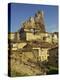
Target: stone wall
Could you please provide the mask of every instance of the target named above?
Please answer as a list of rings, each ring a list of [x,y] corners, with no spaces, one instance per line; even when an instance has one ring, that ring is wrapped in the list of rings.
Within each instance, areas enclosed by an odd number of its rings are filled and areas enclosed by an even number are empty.
[[[48,55],[49,53],[48,62],[49,64],[54,67],[58,67],[58,47],[56,47],[51,49],[50,48]]]

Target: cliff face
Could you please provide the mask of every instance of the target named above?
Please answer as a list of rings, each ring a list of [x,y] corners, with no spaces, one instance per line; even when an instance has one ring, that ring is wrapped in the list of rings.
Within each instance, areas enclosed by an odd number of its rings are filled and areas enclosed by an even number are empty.
[[[30,17],[28,20],[23,23],[23,28],[29,29],[33,29],[31,28],[36,29],[41,31],[39,32],[45,32],[45,30],[44,19],[43,12],[42,11],[38,11],[35,15],[34,17]]]

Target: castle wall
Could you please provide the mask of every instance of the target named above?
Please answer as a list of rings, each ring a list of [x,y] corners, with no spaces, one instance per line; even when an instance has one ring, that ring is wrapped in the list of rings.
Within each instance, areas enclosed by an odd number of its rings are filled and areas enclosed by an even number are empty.
[[[13,40],[14,40],[15,36],[15,33],[9,33],[8,35],[8,39]]]
[[[20,34],[17,32],[10,32],[8,35],[8,39],[13,40],[20,40]]]
[[[36,35],[32,33],[26,33],[26,40],[28,41],[41,39],[43,37],[40,35]]]
[[[46,33],[32,34],[34,33],[26,33],[26,40],[29,41],[35,40],[39,40],[47,42],[52,43],[52,34]],[[45,39],[44,40],[44,38],[45,38]]]

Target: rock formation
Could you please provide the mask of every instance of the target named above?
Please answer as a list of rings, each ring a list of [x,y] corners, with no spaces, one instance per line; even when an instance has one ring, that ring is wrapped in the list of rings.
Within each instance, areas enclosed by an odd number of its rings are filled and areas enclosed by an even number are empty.
[[[35,15],[34,17],[30,17],[28,20],[23,23],[23,28],[29,29],[33,29],[31,28],[36,29],[41,31],[39,32],[45,32],[45,27],[44,20],[44,16],[42,11],[38,11]]]

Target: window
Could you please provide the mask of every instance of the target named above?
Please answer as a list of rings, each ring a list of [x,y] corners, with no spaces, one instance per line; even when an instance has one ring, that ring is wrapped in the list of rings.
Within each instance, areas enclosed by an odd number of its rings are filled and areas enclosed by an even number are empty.
[[[43,40],[46,40],[46,37],[43,37]]]

